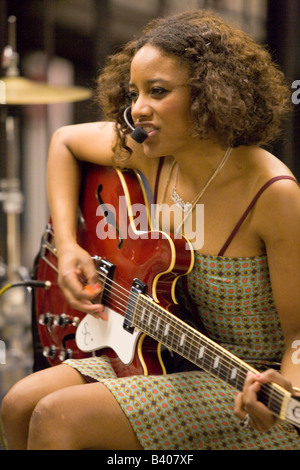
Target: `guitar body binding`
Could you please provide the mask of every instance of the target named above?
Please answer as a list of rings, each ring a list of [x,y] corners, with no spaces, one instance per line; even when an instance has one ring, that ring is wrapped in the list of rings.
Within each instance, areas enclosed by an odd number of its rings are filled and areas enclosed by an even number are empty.
[[[36,294],[35,306],[39,336],[47,361],[51,366],[60,364],[64,360],[70,358],[79,359],[103,354],[108,356],[118,376],[154,373],[158,374],[165,373],[165,368],[161,360],[160,344],[132,326],[130,319],[132,315],[132,299],[142,292],[172,312],[179,312],[174,295],[177,279],[191,270],[194,261],[192,250],[186,250],[186,238],[175,240],[168,234],[158,231],[153,233],[146,191],[138,174],[133,171],[120,171],[110,167],[86,164],[81,193],[78,215],[78,243],[91,254],[104,287],[105,297],[93,299],[97,302],[102,302],[109,313],[109,321],[106,326],[102,320],[88,318],[99,330],[109,332],[111,343],[101,334],[98,341],[87,347],[85,343],[90,334],[85,332],[86,325],[85,314],[71,308],[66,301],[57,282],[57,259],[53,229],[50,219],[44,234],[37,266],[37,280],[51,280],[52,287],[47,291],[39,289]],[[144,208],[143,213],[135,215],[133,211],[135,207]],[[58,319],[62,317],[70,319],[61,326]],[[99,238],[99,229],[105,229],[104,237]],[[116,327],[117,334],[111,335],[111,327]],[[124,307],[124,293],[129,296]],[[134,223],[138,219],[139,227]],[[116,292],[116,284],[120,293]],[[111,296],[112,288],[115,292]],[[125,353],[126,347],[130,351]]]

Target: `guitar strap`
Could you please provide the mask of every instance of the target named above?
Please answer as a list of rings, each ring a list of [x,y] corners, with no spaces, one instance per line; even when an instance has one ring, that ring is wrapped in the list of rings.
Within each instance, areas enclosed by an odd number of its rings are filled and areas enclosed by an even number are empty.
[[[175,292],[176,298],[179,304],[179,305],[183,307],[183,313],[180,318],[194,328],[204,335],[209,338],[210,337],[199,315],[197,307],[191,297],[189,293],[188,287],[187,276],[183,276],[177,283]]]
[[[160,176],[164,161],[164,157],[161,157],[159,160],[158,168],[156,178],[154,192],[154,202],[156,205],[157,201],[158,188],[160,177]]]
[[[176,284],[176,293],[175,291],[176,298],[181,309],[181,313],[180,318],[185,322],[206,336],[209,337],[204,325],[199,316],[197,309],[188,292],[187,280],[187,276],[183,276]],[[168,371],[175,372],[193,370],[198,370],[200,369],[189,361],[174,352],[170,352],[168,349],[163,352],[163,359]],[[154,190],[153,201],[156,205],[157,201],[158,190],[161,173],[165,158],[161,157],[159,160]]]
[[[141,178],[144,189],[146,193],[146,195],[147,201],[149,205],[153,204],[154,200],[153,194],[149,183],[147,178],[144,176],[142,172],[138,171],[137,171],[140,178]]]
[[[187,287],[187,276],[184,276],[177,281],[175,295],[179,306],[180,312],[179,316],[181,320],[206,336],[206,337],[210,337],[202,322],[197,311],[197,309],[188,292]],[[162,359],[168,373],[183,372],[197,370],[201,370],[201,368],[197,366],[177,353],[173,351],[172,352],[167,349],[162,349]]]
[[[196,307],[189,294],[188,289],[187,280],[187,276],[183,276],[178,282],[176,286],[176,298],[180,305],[184,306],[187,313],[185,316],[185,321],[202,333],[209,337],[208,333],[205,328],[203,323],[200,318]],[[155,184],[154,193],[154,203],[157,203],[157,198],[159,182],[162,169],[164,162],[164,157],[161,157],[159,161]]]

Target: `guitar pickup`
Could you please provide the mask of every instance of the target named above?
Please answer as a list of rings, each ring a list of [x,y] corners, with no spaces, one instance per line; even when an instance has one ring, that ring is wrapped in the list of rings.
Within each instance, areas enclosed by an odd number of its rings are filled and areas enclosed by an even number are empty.
[[[138,301],[139,295],[145,293],[146,289],[146,284],[141,281],[138,279],[134,279],[131,289],[129,298],[126,312],[124,321],[123,328],[130,333],[134,333],[134,327],[132,323],[132,322],[136,307]]]

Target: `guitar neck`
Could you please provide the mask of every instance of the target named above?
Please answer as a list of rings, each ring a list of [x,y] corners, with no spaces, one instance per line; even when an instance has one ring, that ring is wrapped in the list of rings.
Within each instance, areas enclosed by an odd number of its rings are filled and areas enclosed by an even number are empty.
[[[248,371],[257,372],[256,370],[208,338],[204,335],[163,308],[144,295],[140,294],[137,301],[135,311],[131,320],[132,325],[135,326],[170,349],[212,375],[219,378],[236,389],[242,391],[244,382]],[[263,384],[258,397],[276,416],[281,417],[285,401],[289,399],[290,394],[274,384]]]

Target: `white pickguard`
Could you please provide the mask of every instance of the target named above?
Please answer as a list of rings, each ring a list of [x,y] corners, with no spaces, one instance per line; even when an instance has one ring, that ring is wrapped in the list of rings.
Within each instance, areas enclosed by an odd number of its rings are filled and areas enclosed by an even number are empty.
[[[78,348],[84,352],[91,352],[108,347],[114,350],[122,362],[127,365],[131,363],[134,357],[137,342],[141,332],[135,329],[133,333],[126,331],[123,327],[124,317],[107,307],[105,307],[108,317],[107,321],[100,319],[88,314],[84,318],[79,324],[76,330],[76,335],[75,337]]]

